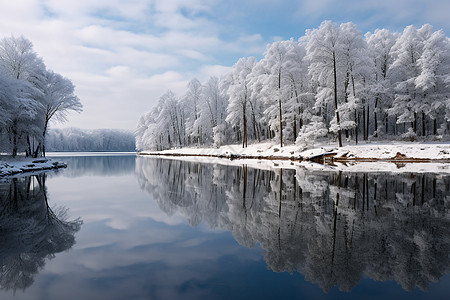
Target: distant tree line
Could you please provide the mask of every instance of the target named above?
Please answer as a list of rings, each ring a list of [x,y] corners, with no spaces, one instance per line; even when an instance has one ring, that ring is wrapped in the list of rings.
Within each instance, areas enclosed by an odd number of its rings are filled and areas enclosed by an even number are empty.
[[[306,146],[317,139],[336,139],[341,147],[344,140],[357,142],[371,138],[400,138],[410,140],[430,136],[439,140],[450,133],[450,42],[442,30],[434,31],[431,25],[426,24],[420,28],[409,26],[399,33],[383,29],[363,35],[353,23],[336,24],[330,21],[324,21],[319,28],[307,30],[306,35],[297,40],[278,41],[269,45],[262,59],[258,61],[255,57],[240,58],[227,75],[220,78],[211,77],[205,84],[194,78],[188,84],[186,93],[180,97],[169,91],[162,95],[157,105],[140,118],[136,132],[136,148],[141,149],[163,149],[193,145],[212,145],[219,146],[225,143],[241,143],[245,148],[248,142],[274,139],[282,145],[290,143]]]
[[[70,80],[55,72],[47,69],[42,59],[34,52],[32,43],[22,36],[18,37],[11,37],[0,39],[0,152],[10,153],[14,158],[19,152],[34,157],[45,155],[45,142],[50,120],[65,121],[68,111],[74,111],[79,112],[83,109],[79,99],[74,92],[74,86]]]
[[[104,129],[86,130],[74,128],[67,128],[63,129],[50,129],[46,139],[48,151],[123,151],[121,152],[135,151],[135,139],[133,133],[129,131],[123,130]]]

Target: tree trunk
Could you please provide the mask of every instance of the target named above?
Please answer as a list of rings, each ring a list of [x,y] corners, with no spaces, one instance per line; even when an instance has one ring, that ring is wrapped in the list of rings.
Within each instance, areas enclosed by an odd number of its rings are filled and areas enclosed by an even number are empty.
[[[386,113],[385,116],[385,133],[388,134],[389,134],[389,130],[388,132],[389,126],[388,128],[389,124],[389,117]]]
[[[14,159],[17,155],[18,151],[17,138],[16,134],[14,134],[13,139],[13,145],[12,156]]]
[[[378,126],[377,113],[378,99],[378,95],[375,100],[374,113],[374,130],[375,132],[374,137],[378,137]]]
[[[367,133],[366,124],[366,114],[365,105],[363,105],[363,112],[362,110],[363,119],[362,123],[363,127],[363,140],[366,140]]]
[[[366,123],[367,121],[366,128],[366,140],[368,140],[370,123],[370,112],[369,114],[370,107],[368,102],[367,107],[367,118]]]
[[[247,123],[246,112],[246,108],[244,104],[243,107],[243,133],[242,142],[243,142],[242,146],[243,148],[247,147]]]
[[[417,133],[417,114],[418,113],[414,112],[413,128],[414,133],[418,134]]]
[[[295,143],[297,135],[297,123],[296,116],[294,113],[293,128],[293,142]]]
[[[355,141],[357,145],[358,143],[358,134],[359,128],[358,124],[359,122],[357,113],[356,108],[354,114],[355,118],[355,122],[356,126],[355,127]]]
[[[426,113],[422,112],[422,135],[424,136],[426,135],[425,126],[425,114]]]
[[[282,111],[281,94],[281,72],[279,72],[278,83],[279,99],[279,117],[280,135],[280,147],[283,147],[283,135],[282,118]]]
[[[26,151],[26,155],[27,157],[32,156],[32,151],[30,139],[29,135],[27,135],[27,143],[28,149]]]
[[[336,58],[334,50],[333,52],[333,67],[334,87],[334,96],[335,112],[337,124],[339,129],[338,130],[338,137],[339,147],[342,147],[342,138],[340,126],[340,119],[338,109],[338,104],[337,85],[337,73]]]

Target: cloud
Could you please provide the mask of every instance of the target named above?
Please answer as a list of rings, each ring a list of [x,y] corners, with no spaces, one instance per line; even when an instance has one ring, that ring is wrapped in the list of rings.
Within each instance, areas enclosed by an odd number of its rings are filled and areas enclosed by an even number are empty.
[[[303,36],[304,29],[317,27],[324,19],[331,19],[336,22],[353,21],[363,31],[372,31],[379,26],[398,30],[412,23],[418,25],[429,22],[437,29],[442,28],[448,31],[447,13],[450,9],[449,1],[437,0],[361,1],[353,0],[345,1],[327,0],[301,1],[294,3],[288,0],[273,1],[267,0],[228,1],[208,0],[98,0],[63,1],[59,0],[23,0],[19,1],[3,1],[0,5],[0,37],[23,35],[32,41],[38,54],[44,58],[47,67],[71,79],[84,106],[84,112],[79,115],[69,116],[69,126],[80,127],[122,127],[133,130],[140,113],[149,109],[166,90],[170,89],[179,94],[183,93],[187,81],[194,77],[207,79],[211,75],[221,75],[241,57],[248,56],[261,57],[268,43],[281,39]]]
[[[303,0],[298,3],[296,15],[298,20],[306,20],[315,26],[326,19],[331,19],[336,22],[343,22],[352,21],[358,25],[362,29],[372,31],[377,28],[382,28],[386,27],[396,30],[401,30],[406,26],[412,24],[418,26],[429,23],[445,30],[449,30],[448,16],[445,12],[450,11],[450,2],[445,0],[399,0],[395,1],[387,0],[371,0],[367,1],[349,0],[344,2],[336,0]]]
[[[215,65],[204,65],[200,70],[198,78],[200,80],[203,82],[209,78],[210,77],[214,76],[219,78],[224,75],[230,72],[231,72],[232,68],[231,66]]]

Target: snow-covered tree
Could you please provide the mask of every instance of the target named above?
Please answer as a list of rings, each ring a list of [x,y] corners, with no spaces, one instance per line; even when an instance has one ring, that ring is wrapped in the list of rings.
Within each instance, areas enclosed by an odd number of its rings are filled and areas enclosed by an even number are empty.
[[[74,93],[74,86],[70,80],[52,71],[45,71],[44,92],[42,99],[43,113],[40,114],[43,116],[43,126],[41,123],[42,137],[42,142],[39,143],[34,152],[34,157],[38,157],[37,156],[41,150],[45,157],[45,138],[49,124],[52,119],[59,121],[66,121],[66,118],[69,111],[81,112],[82,108],[82,105],[79,99]]]
[[[195,79],[190,80],[187,86],[187,91],[185,95],[181,100],[186,112],[186,132],[188,139],[188,143],[195,143],[199,144],[202,143],[202,122],[198,121],[200,117],[201,104],[203,92],[202,84],[198,79],[194,78]]]
[[[362,32],[358,30],[355,24],[349,22],[340,25],[340,38],[342,46],[342,58],[345,69],[342,80],[339,84],[343,98],[341,106],[339,109],[341,118],[341,129],[346,130],[346,136],[350,129],[355,129],[355,139],[358,143],[358,125],[359,121],[358,112],[362,106],[363,124],[362,124],[365,140],[368,136],[369,126],[369,112],[370,102],[367,93],[372,61],[368,57],[367,43],[362,36]]]
[[[342,147],[342,132],[340,116],[338,108],[339,104],[338,91],[338,81],[346,67],[343,61],[343,50],[341,40],[341,31],[338,25],[330,21],[324,21],[318,29],[306,30],[307,42],[306,47],[307,53],[307,57],[310,62],[309,71],[311,77],[319,83],[317,102],[327,105],[331,100],[334,105],[335,125],[332,129],[337,133],[338,137],[339,147]]]
[[[391,68],[393,61],[391,50],[396,41],[398,35],[386,29],[377,30],[373,33],[367,33],[365,36],[368,46],[368,53],[373,62],[372,66],[374,74],[369,86],[370,92],[375,98],[373,113],[374,113],[374,136],[377,137],[380,132],[388,133],[389,127],[388,115],[384,111],[391,106],[393,95],[393,90],[390,78]],[[380,123],[379,117],[380,113],[382,116]]]
[[[100,151],[104,152],[109,151],[117,151],[122,152],[131,151],[135,151],[136,147],[135,142],[135,137],[133,133],[125,130],[109,129],[81,129],[68,127],[63,129],[50,128],[46,136],[46,147],[47,151]]]
[[[447,121],[450,121],[449,115],[450,109],[450,42],[442,30],[435,32],[430,36],[424,40],[422,56],[417,60],[420,74],[414,79],[415,88],[420,95],[421,101],[415,105],[414,110],[422,113],[422,135],[426,136],[426,116],[433,121],[432,131],[435,136],[438,132],[437,125],[437,118],[443,119],[443,112],[447,111]]]
[[[433,32],[432,27],[427,24],[418,29],[409,25],[401,34],[383,29],[365,35],[351,22],[338,25],[330,21],[324,21],[318,28],[307,30],[305,35],[296,42],[292,39],[269,44],[260,62],[253,57],[239,59],[228,74],[219,79],[211,78],[203,84],[195,78],[189,82],[185,96],[178,100],[161,103],[139,122],[137,145],[157,149],[188,144],[221,145],[228,143],[242,142],[244,148],[250,139],[259,141],[277,138],[281,145],[295,140],[300,144],[307,144],[309,138],[316,139],[325,135],[324,129],[334,133],[341,147],[343,134],[348,141],[353,137],[358,144],[358,136],[362,133],[363,139],[401,136],[413,139],[418,135],[441,138],[450,131],[450,69],[449,40],[442,31]]]
[[[202,98],[203,104],[200,108],[200,121],[203,125],[205,137],[209,140],[213,139],[216,146],[221,144],[225,137],[224,135],[220,136],[218,135],[224,134],[224,127],[226,127],[226,111],[228,104],[228,98],[226,94],[222,93],[220,86],[219,78],[215,77],[210,77],[203,87],[203,93]]]
[[[302,78],[301,73],[306,73],[306,69],[303,62],[305,51],[299,44],[291,39],[287,41],[274,42],[268,46],[263,58],[257,65],[254,70],[255,72],[253,82],[254,90],[257,90],[256,96],[262,99],[266,108],[264,112],[271,130],[276,132],[281,146],[285,143],[286,138],[282,139],[284,133],[288,140],[296,139],[296,125],[297,114],[300,107],[300,95],[302,92]]]
[[[415,82],[417,77],[421,74],[418,62],[423,53],[424,43],[432,34],[432,27],[427,24],[418,29],[414,25],[407,26],[392,48],[394,61],[391,67],[395,84],[395,96],[392,107],[389,109],[389,113],[397,117],[397,124],[406,123],[410,123],[412,130],[408,130],[410,136],[412,141],[417,133],[417,109],[422,101],[424,94],[417,90]]]
[[[237,140],[242,140],[242,146],[247,148],[248,140],[248,121],[250,113],[249,110],[249,103],[251,96],[251,90],[249,86],[249,79],[248,75],[252,72],[257,60],[253,57],[239,59],[237,63],[233,67],[232,71],[225,80],[228,81],[229,87],[228,86],[229,103],[227,109],[227,113],[226,121],[231,124],[235,130],[237,136]]]
[[[81,111],[81,103],[74,93],[74,88],[71,81],[51,71],[47,71],[42,59],[34,52],[32,43],[22,36],[17,38],[13,36],[8,38],[3,38],[0,43],[0,124],[2,124],[1,135],[3,150],[10,151],[14,157],[20,151],[24,151],[28,155],[34,155],[35,157],[41,153],[45,154],[45,135],[51,119],[65,120],[66,115],[69,110]]]
[[[35,118],[42,106],[36,99],[43,94],[41,89],[34,84],[42,79],[45,67],[42,61],[33,50],[32,43],[22,36],[18,38],[14,37],[4,38],[0,41],[0,68],[11,80],[15,80],[15,86],[17,89],[16,97],[10,99],[15,102],[11,106],[11,120],[5,128],[12,143],[12,155],[16,156],[19,150],[19,146],[25,147],[25,140],[37,132],[35,124],[26,124]]]
[[[303,126],[300,130],[296,142],[296,144],[305,149],[308,146],[314,146],[314,142],[318,139],[327,136],[328,130],[323,122],[322,117],[318,116],[313,116],[308,124]]]

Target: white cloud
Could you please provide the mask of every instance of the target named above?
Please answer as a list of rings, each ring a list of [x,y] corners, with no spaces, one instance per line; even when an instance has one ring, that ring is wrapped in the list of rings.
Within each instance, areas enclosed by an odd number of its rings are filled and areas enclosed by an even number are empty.
[[[73,80],[78,95],[84,106],[83,114],[70,116],[68,126],[83,127],[121,127],[133,129],[140,115],[149,109],[166,90],[170,89],[179,94],[183,93],[188,80],[194,77],[207,79],[211,75],[220,75],[240,57],[247,56],[260,57],[265,50],[266,44],[284,36],[284,32],[273,30],[266,36],[264,27],[248,30],[253,21],[246,13],[257,11],[258,22],[264,21],[272,29],[277,29],[278,21],[291,24],[296,27],[305,19],[314,22],[313,26],[303,23],[306,28],[316,27],[322,20],[335,16],[344,18],[364,16],[362,27],[384,27],[388,24],[406,23],[420,22],[426,18],[437,28],[448,25],[446,12],[450,9],[448,1],[437,0],[361,1],[352,0],[344,2],[331,0],[300,1],[297,7],[289,0],[280,0],[276,5],[268,0],[230,1],[226,3],[216,0],[98,0],[63,1],[59,0],[22,0],[18,1],[3,1],[0,5],[0,37],[23,35],[32,41],[38,54],[43,57],[47,67]],[[289,11],[285,14],[293,20],[282,19],[270,13],[281,5]],[[241,16],[237,22],[232,16]],[[355,23],[361,26],[355,18]]]
[[[198,78],[199,80],[204,81],[208,79],[209,77],[214,76],[220,78],[221,76],[231,72],[232,68],[231,66],[215,65],[204,65],[200,70]]]
[[[311,24],[315,25],[326,19],[330,19],[341,22],[348,21],[352,21],[360,27],[368,28],[372,31],[376,28],[390,27],[400,29],[410,24],[421,25],[425,23],[431,23],[437,28],[444,28],[449,26],[447,13],[450,9],[450,2],[446,0],[370,0],[366,1],[354,0],[343,1],[333,0],[303,0],[298,3],[296,15],[298,19],[306,20]]]

